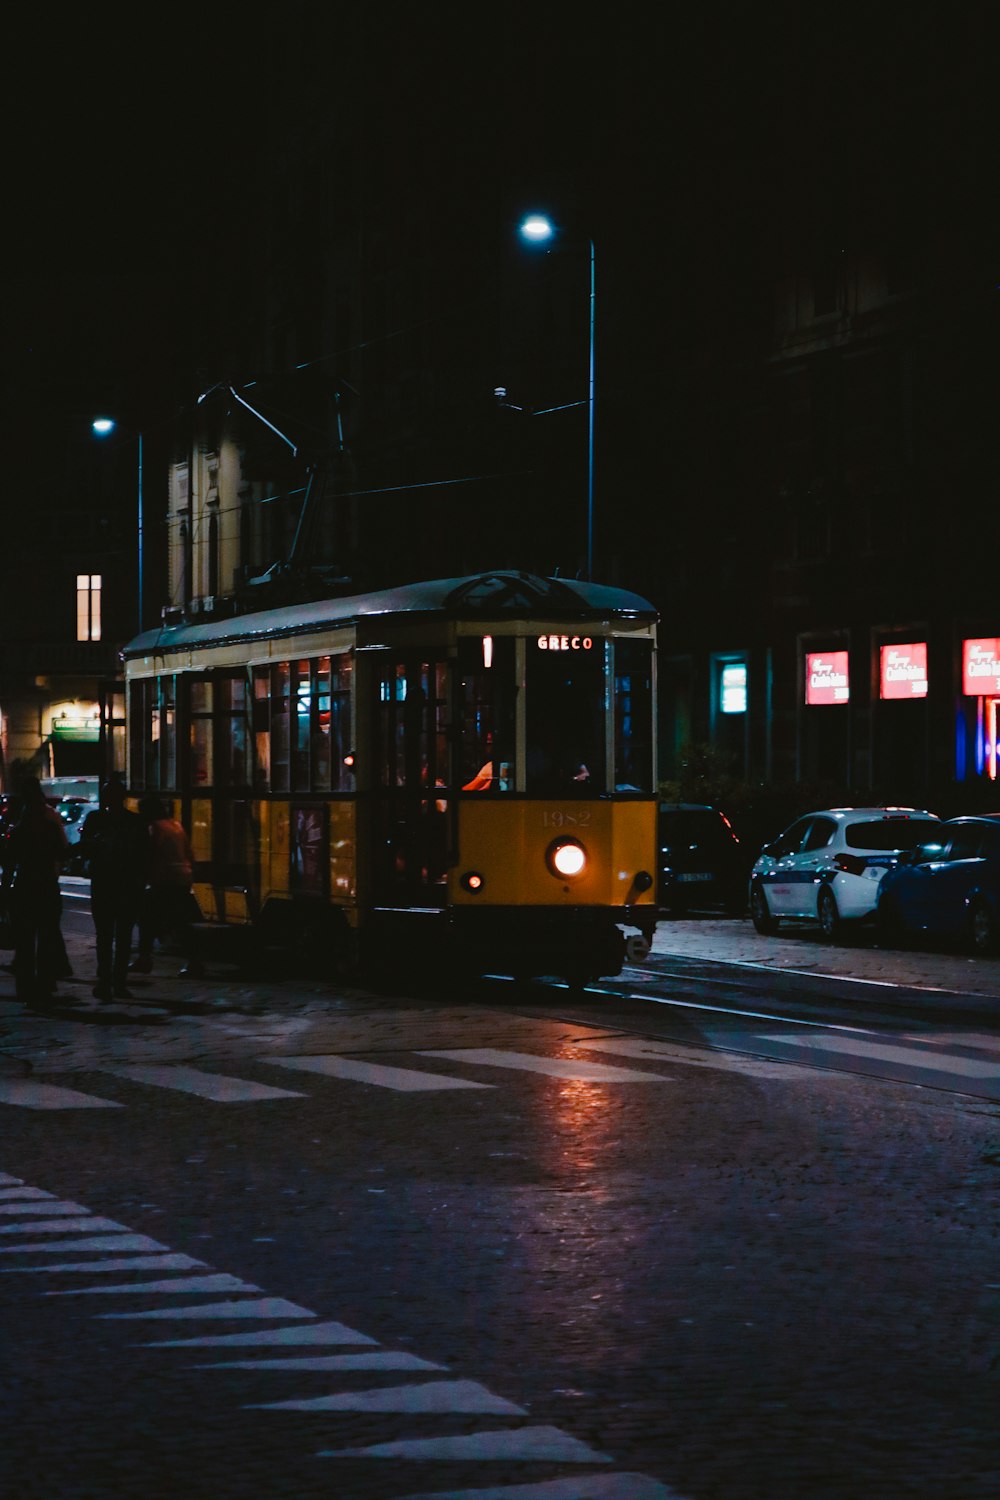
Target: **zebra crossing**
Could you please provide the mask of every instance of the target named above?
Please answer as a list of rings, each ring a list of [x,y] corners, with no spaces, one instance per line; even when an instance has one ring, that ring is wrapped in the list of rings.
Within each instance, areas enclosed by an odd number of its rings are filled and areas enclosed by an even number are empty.
[[[264,1414],[301,1413],[310,1428],[289,1428],[290,1435],[310,1430],[313,1417],[354,1415],[363,1420],[366,1442],[358,1446],[313,1449],[316,1458],[516,1465],[526,1477],[514,1483],[400,1495],[399,1500],[684,1500],[659,1479],[617,1469],[613,1457],[554,1425],[532,1419],[524,1407],[473,1379],[405,1350],[384,1349],[375,1338],[61,1199],[10,1174],[0,1173],[0,1212],[13,1219],[0,1232],[31,1235],[42,1228],[36,1211],[65,1209],[63,1216],[46,1221],[78,1233],[68,1253],[89,1258],[54,1263],[35,1260],[51,1251],[67,1252],[67,1242],[25,1241],[2,1248],[28,1264],[0,1264],[0,1294],[71,1298],[69,1316],[80,1315],[112,1322],[155,1321],[170,1324],[207,1325],[193,1336],[153,1339],[142,1344],[143,1350],[188,1350],[197,1361],[188,1368],[210,1382],[217,1371],[257,1371],[267,1381],[280,1382],[275,1398],[241,1402],[243,1409]],[[37,1283],[6,1280],[19,1274],[88,1276],[88,1282],[36,1291]],[[203,1272],[108,1283],[101,1278],[109,1272]],[[566,1466],[572,1477],[531,1480],[531,1465]],[[371,1423],[395,1417],[392,1435],[375,1442]],[[396,1378],[389,1385],[356,1385],[357,1376],[388,1374]],[[288,1380],[310,1377],[311,1390],[288,1394]],[[114,1310],[94,1312],[90,1297],[106,1298],[119,1304]],[[315,1375],[327,1376],[327,1390],[315,1394]],[[96,1236],[88,1228],[100,1223],[117,1232]],[[400,1436],[398,1418],[415,1425],[411,1434]],[[203,1362],[211,1349],[232,1357]],[[432,1419],[433,1433],[419,1430],[422,1418]],[[456,1430],[442,1434],[441,1419],[449,1419]],[[242,1322],[252,1327],[234,1332],[229,1325]]]
[[[439,1074],[423,1068],[408,1068],[367,1061],[337,1053],[299,1056],[266,1056],[254,1058],[255,1064],[339,1082],[364,1084],[402,1094],[495,1089],[494,1083],[460,1075]],[[147,1064],[115,1063],[87,1070],[138,1085],[184,1093],[212,1103],[230,1104],[307,1098],[302,1090],[295,1090],[180,1063]],[[593,1062],[589,1057],[557,1058],[497,1049],[461,1049],[414,1053],[415,1059],[438,1057],[457,1063],[592,1083],[668,1083],[665,1075]],[[0,1103],[35,1110],[60,1110],[76,1108],[122,1108],[122,1102],[60,1085],[0,1078]]]
[[[492,1047],[414,1049],[409,1055],[414,1066],[383,1063],[341,1053],[255,1056],[254,1067],[299,1075],[297,1088],[179,1062],[159,1063],[118,1062],[89,1067],[86,1072],[146,1089],[173,1091],[217,1105],[268,1104],[306,1099],[322,1084],[363,1085],[404,1095],[493,1090],[520,1074],[599,1085],[669,1084],[676,1081],[676,1070],[688,1068],[766,1069],[768,1077],[790,1083],[803,1081],[814,1068],[853,1072],[1000,1099],[1000,1047],[996,1036],[984,1033],[913,1033],[884,1035],[859,1029],[788,1025],[781,1030],[726,1021],[701,1027],[700,1046],[621,1034],[577,1038],[563,1056]],[[135,1108],[139,1095],[127,1100],[104,1096],[99,1082],[94,1092],[51,1082],[0,1077],[0,1105],[38,1111]],[[595,1060],[595,1053],[645,1065],[636,1067]],[[431,1070],[433,1061],[444,1061],[455,1071],[444,1073]],[[672,1072],[650,1071],[649,1064]]]

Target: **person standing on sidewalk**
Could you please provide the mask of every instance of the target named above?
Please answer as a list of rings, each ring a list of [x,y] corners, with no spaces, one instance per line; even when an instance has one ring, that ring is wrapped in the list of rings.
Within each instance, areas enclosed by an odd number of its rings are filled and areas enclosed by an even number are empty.
[[[149,825],[149,852],[148,881],[139,922],[139,941],[137,958],[132,966],[134,973],[151,974],[154,943],[169,935],[179,936],[187,958],[184,974],[197,976],[202,968],[190,953],[190,929],[194,913],[192,891],[194,856],[188,835],[183,825],[172,816],[172,812],[158,797],[150,796],[139,806]]]
[[[97,982],[93,990],[94,997],[102,1001],[133,998],[126,986],[133,932],[138,917],[149,866],[149,833],[145,821],[126,807],[126,789],[122,780],[116,776],[103,785],[99,810],[88,815],[81,829],[80,847],[91,881],[91,906],[96,935]]]
[[[58,877],[70,849],[60,817],[48,804],[38,778],[28,777],[20,788],[21,811],[8,832],[4,854],[3,882],[14,931],[14,969],[18,999],[46,1001],[55,994],[55,979],[65,970],[66,958],[60,927],[62,901]]]

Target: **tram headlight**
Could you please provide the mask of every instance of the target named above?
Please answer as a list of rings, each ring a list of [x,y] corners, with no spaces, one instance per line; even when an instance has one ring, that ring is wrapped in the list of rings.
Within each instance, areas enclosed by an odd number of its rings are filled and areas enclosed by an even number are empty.
[[[483,875],[476,871],[467,871],[461,875],[459,883],[466,891],[475,894],[482,890],[485,883]]]
[[[583,845],[575,838],[561,838],[551,844],[546,853],[546,860],[551,873],[562,879],[579,876],[585,870],[587,863],[587,854]]]

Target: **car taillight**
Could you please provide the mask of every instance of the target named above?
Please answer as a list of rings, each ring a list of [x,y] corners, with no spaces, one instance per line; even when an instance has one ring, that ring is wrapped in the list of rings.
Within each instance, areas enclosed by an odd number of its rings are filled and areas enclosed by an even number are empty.
[[[859,875],[863,873],[867,867],[867,857],[842,853],[838,853],[833,860],[834,867],[844,872]]]

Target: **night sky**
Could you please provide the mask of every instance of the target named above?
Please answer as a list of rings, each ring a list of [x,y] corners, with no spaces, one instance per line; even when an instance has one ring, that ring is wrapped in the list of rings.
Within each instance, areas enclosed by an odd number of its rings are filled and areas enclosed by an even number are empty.
[[[462,271],[455,243],[469,205],[501,234],[525,206],[555,207],[600,245],[601,394],[607,419],[634,426],[628,480],[634,485],[663,471],[660,430],[680,371],[767,332],[774,267],[819,247],[852,242],[878,229],[957,237],[967,246],[971,276],[993,275],[992,97],[988,84],[987,8],[806,6],[731,4],[690,9],[626,5],[606,14],[566,7],[425,8],[295,5],[264,13],[212,6],[20,14],[11,25],[3,106],[6,148],[6,310],[1,329],[8,452],[19,434],[79,421],[97,405],[129,406],[151,424],[240,357],[238,336],[253,318],[232,309],[253,292],[268,197],[261,166],[267,152],[308,139],[337,160],[346,220],[369,193],[423,204],[423,232]]]

